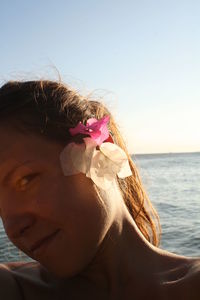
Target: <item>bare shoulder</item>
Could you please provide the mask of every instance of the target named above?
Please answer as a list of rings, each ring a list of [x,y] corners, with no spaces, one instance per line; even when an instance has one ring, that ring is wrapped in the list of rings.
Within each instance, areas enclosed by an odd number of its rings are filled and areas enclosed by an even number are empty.
[[[3,265],[8,269],[9,269],[11,273],[16,275],[18,276],[22,275],[20,276],[28,277],[29,275],[32,277],[36,276],[36,278],[40,274],[42,269],[43,269],[41,265],[36,261],[27,262],[23,261],[20,261],[16,262],[9,262]]]
[[[184,294],[188,297],[183,299],[194,300],[199,300],[200,298],[200,260],[199,258],[197,259],[192,259],[188,271],[184,277],[183,278],[181,282],[180,289],[181,287],[184,292]]]
[[[190,267],[187,274],[186,273],[185,279],[188,283],[191,288],[191,289],[195,290],[198,294],[198,299],[200,299],[200,258],[196,259],[194,259],[191,263]]]
[[[33,261],[34,262],[11,262],[4,264],[0,264],[0,282],[1,288],[0,295],[0,299],[10,299],[14,300],[23,299],[31,300],[48,299],[48,300],[52,299],[56,299],[57,294],[57,290],[55,286],[55,282],[51,277],[47,271],[37,262]]]
[[[48,272],[39,262],[35,261],[30,261],[32,262],[11,262],[6,264],[6,266],[10,271],[16,279],[17,281],[23,285],[28,284],[29,286],[33,285],[35,287],[37,286],[42,287],[46,286],[45,287],[54,285],[56,281],[55,277]]]
[[[200,298],[200,259],[198,258],[194,258],[189,261],[188,265],[183,274],[178,274],[181,276],[177,276],[177,278],[173,280],[169,280],[165,286],[166,288],[166,293],[169,297],[169,299],[178,299],[178,298],[182,300],[199,300]]]
[[[15,279],[12,274],[9,267],[5,264],[0,264],[0,299],[5,299],[9,300],[10,299],[15,300],[22,299],[21,295],[20,294],[20,290]]]

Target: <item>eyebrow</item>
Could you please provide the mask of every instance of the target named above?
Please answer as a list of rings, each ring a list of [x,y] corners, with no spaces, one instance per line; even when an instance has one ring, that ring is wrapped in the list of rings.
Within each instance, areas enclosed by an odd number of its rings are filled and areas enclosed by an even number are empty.
[[[3,178],[2,183],[4,187],[10,180],[12,175],[16,170],[22,166],[27,164],[33,161],[31,160],[27,160],[25,161],[19,165],[17,166],[16,166],[9,171]]]

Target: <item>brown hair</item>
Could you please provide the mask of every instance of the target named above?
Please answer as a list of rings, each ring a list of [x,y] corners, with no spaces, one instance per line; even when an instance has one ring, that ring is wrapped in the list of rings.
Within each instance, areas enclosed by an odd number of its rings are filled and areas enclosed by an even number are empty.
[[[0,88],[0,121],[9,121],[9,124],[14,125],[22,132],[42,134],[44,138],[56,140],[64,145],[72,139],[68,131],[69,127],[75,127],[79,121],[86,122],[86,120],[92,117],[99,119],[106,115],[110,115],[109,129],[112,135],[114,142],[126,152],[133,175],[123,179],[118,179],[119,186],[125,203],[131,215],[145,238],[154,245],[158,246],[160,242],[161,229],[158,215],[150,201],[144,188],[138,171],[133,161],[128,153],[126,146],[117,126],[109,110],[100,101],[90,100],[86,97],[80,95],[65,84],[60,81],[37,80],[35,81],[9,81]]]

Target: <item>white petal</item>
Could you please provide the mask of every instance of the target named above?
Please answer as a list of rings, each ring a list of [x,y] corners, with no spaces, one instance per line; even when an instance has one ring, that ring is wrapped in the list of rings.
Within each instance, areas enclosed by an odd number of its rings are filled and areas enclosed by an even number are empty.
[[[100,147],[100,151],[104,153],[105,157],[106,156],[112,161],[116,164],[120,165],[121,167],[127,160],[127,156],[125,152],[118,146],[115,144],[108,142],[104,142],[106,143],[102,143]]]
[[[108,189],[111,185],[113,181],[116,177],[116,166],[100,151],[95,151],[93,156],[92,158],[89,176],[87,177],[90,177],[96,185],[103,189]]]
[[[85,172],[87,177],[91,177],[89,175],[91,166],[91,162],[93,157],[95,154],[97,150],[96,149],[97,143],[91,138],[84,138],[85,146],[86,147],[85,151],[83,160],[84,159],[86,163],[86,170]]]
[[[119,178],[124,178],[132,175],[132,172],[130,168],[128,160],[127,160],[125,164],[123,165],[121,169],[117,174]]]
[[[61,151],[60,156],[61,167],[65,176],[67,176],[80,173],[74,166],[73,161],[71,157],[71,152],[72,152],[74,147],[74,143],[71,143],[66,146],[65,146],[63,150]]]
[[[119,178],[124,178],[132,175],[132,172],[130,168],[127,156],[125,152],[125,151],[115,144],[114,144],[107,142],[108,143],[104,143],[100,146],[100,150],[116,164],[120,167],[118,171],[116,172]]]
[[[84,143],[80,144],[76,144],[74,143],[73,149],[71,151],[71,159],[75,168],[78,170],[83,173],[86,173],[87,167],[87,160],[85,158],[85,145]]]
[[[87,137],[88,138],[83,138],[84,142],[85,142],[86,146],[87,149],[91,149],[96,148],[97,145],[99,145],[95,142],[96,141],[91,138]]]

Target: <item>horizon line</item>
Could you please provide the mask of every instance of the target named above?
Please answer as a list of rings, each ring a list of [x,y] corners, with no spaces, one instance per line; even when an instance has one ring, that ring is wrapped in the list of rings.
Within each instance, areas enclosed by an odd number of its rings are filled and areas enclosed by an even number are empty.
[[[173,152],[169,151],[171,152],[159,152],[145,153],[134,153],[130,154],[131,156],[134,155],[155,155],[162,154],[160,155],[165,154],[181,154],[196,153],[200,153],[200,151],[190,151],[184,152],[186,151],[182,152]]]

